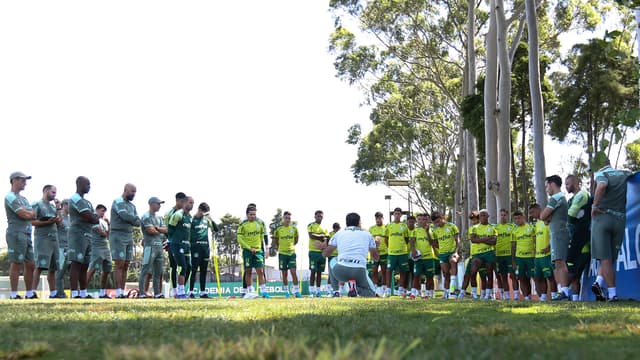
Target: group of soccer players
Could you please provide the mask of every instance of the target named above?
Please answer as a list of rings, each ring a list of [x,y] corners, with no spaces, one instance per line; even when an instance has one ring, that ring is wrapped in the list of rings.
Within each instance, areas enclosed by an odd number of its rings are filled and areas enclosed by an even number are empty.
[[[433,298],[435,294],[435,276],[443,277],[444,298],[464,298],[470,285],[472,298],[493,299],[531,299],[533,279],[541,301],[547,300],[547,289],[553,299],[561,300],[579,292],[579,277],[589,262],[590,195],[580,188],[578,177],[567,176],[566,189],[575,195],[567,202],[563,193],[559,191],[561,181],[558,176],[548,178],[549,204],[544,210],[537,204],[529,205],[529,221],[521,209],[515,211],[511,223],[507,209],[501,209],[498,224],[490,224],[487,210],[473,211],[469,216],[471,223],[465,241],[470,241],[470,253],[466,263],[462,286],[458,288],[458,263],[465,260],[460,256],[462,247],[458,226],[445,220],[443,213],[408,215],[403,223],[401,208],[394,209],[392,222],[385,225],[383,213],[375,213],[375,224],[369,228],[380,253],[379,261],[369,261],[368,268],[379,297],[390,297],[397,284],[397,295],[412,298]],[[112,218],[124,224],[110,231],[83,196],[89,189],[88,179],[79,177],[76,197],[54,205],[55,187],[48,185],[43,190],[43,200],[32,207],[19,193],[29,177],[18,172],[11,175],[12,190],[4,201],[9,220],[8,241],[10,252],[25,251],[22,258],[11,256],[12,263],[28,263],[30,258],[28,242],[20,236],[32,222],[36,229],[37,267],[30,269],[37,277],[42,270],[49,269],[51,289],[59,289],[53,280],[55,271],[64,267],[68,250],[60,246],[59,258],[57,249],[44,249],[45,239],[57,225],[57,234],[71,235],[67,208],[72,205],[70,224],[88,223],[84,236],[104,240],[106,254],[88,272],[103,271],[100,297],[105,297],[106,274],[112,270],[106,238],[109,234],[111,253],[116,261],[116,277],[117,297],[125,297],[124,282],[131,251],[124,244],[131,241],[131,228],[138,225],[142,229],[144,250],[142,269],[139,279],[139,297],[163,297],[161,287],[165,250],[169,257],[173,295],[178,298],[199,297],[206,298],[205,282],[211,251],[209,232],[215,233],[219,229],[209,215],[209,205],[200,203],[195,214],[191,215],[195,200],[181,192],[176,194],[176,204],[162,217],[157,214],[163,201],[155,197],[148,199],[149,211],[139,218],[131,201],[135,193],[135,187],[127,183],[123,196],[113,201]],[[237,240],[242,250],[244,298],[269,298],[263,264],[269,253],[267,226],[257,217],[255,204],[248,204],[245,218],[237,228]],[[274,229],[270,253],[273,257],[277,253],[286,296],[302,297],[297,273],[295,247],[299,239],[298,229],[291,223],[291,212],[285,211],[281,223]],[[322,255],[331,238],[341,228],[337,222],[331,232],[322,228],[323,212],[318,210],[307,228],[309,240],[310,295],[316,297],[322,297],[322,276],[328,261],[339,254],[333,252],[327,259]],[[79,255],[72,256],[72,297],[86,298],[86,278],[78,273],[88,270],[90,248],[88,242]],[[12,298],[17,298],[17,280],[13,278],[17,271],[12,267]],[[193,294],[196,270],[200,275],[200,294]],[[252,269],[258,274],[259,294],[254,291]],[[97,240],[91,240],[93,256],[98,253]],[[148,293],[150,278],[154,280],[153,295]],[[53,290],[52,297],[63,297],[65,292]],[[551,234],[556,231],[556,246],[550,243]],[[75,245],[68,248],[71,254],[80,250]],[[289,289],[288,278],[290,274],[294,285]],[[34,291],[28,290],[26,297],[34,297]],[[32,283],[32,277],[25,276],[25,283]],[[498,288],[494,291],[494,272]],[[101,215],[107,208],[100,205]],[[560,233],[566,226],[568,234]],[[38,235],[40,227],[45,233]]]

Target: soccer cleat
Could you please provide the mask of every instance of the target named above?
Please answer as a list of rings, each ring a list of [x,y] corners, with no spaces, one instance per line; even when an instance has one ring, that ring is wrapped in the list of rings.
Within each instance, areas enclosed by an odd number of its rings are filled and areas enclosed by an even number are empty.
[[[551,299],[553,301],[568,301],[569,299],[563,291],[561,291],[557,293],[556,296]]]
[[[23,299],[22,296],[18,295],[17,295],[13,297],[10,297],[11,300],[18,300]]]
[[[195,299],[195,294],[191,293],[187,296],[191,299]]]
[[[322,295],[320,291],[318,291],[317,293],[316,291],[315,297],[318,298],[322,298]]]
[[[261,296],[262,298],[267,299],[271,299],[271,295],[270,297],[269,293],[263,293]]]
[[[25,296],[25,299],[38,299],[38,297],[36,293],[35,292],[30,296]]]
[[[338,291],[334,291],[332,297],[335,298],[339,298],[340,296],[340,292]]]
[[[116,295],[116,299],[124,299],[128,298],[126,295],[122,294],[117,296]]]
[[[618,302],[619,300],[620,299],[616,296],[612,296],[614,297],[608,299],[607,302],[611,303],[612,302]]]
[[[204,293],[202,295],[201,293],[199,297],[202,299],[207,299],[209,298],[208,294]]]
[[[160,294],[153,297],[156,299],[163,299],[166,297],[162,294]]]
[[[180,294],[175,297],[178,299],[188,299],[188,295],[186,294]]]
[[[596,298],[596,301],[604,301],[607,299],[602,288],[599,284],[598,282],[594,282],[591,287],[591,289],[594,294]]]
[[[75,295],[77,296],[73,296],[73,299],[81,299],[83,298],[79,295]]]
[[[300,292],[295,292],[294,294],[295,298],[302,298],[302,296]]]
[[[111,299],[111,297],[109,295],[105,294],[100,296],[99,297],[99,298],[104,299]],[[144,297],[146,297],[145,295]]]
[[[415,300],[416,299],[416,295],[412,294],[409,296],[410,301],[411,300]]]
[[[66,299],[67,297],[67,295],[63,292],[59,292],[58,294],[57,292],[56,298],[62,299]]]
[[[284,297],[288,299],[289,297],[290,299],[290,295],[288,292],[284,294]]]
[[[85,299],[93,299],[93,296],[89,294],[88,294],[84,297],[81,298]]]
[[[136,297],[140,299],[149,298],[147,297],[150,297],[145,294],[140,294]]]

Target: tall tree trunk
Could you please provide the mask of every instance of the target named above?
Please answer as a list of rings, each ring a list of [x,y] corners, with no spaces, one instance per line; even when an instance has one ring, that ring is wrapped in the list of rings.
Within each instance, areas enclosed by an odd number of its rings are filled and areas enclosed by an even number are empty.
[[[525,0],[528,32],[529,58],[529,80],[532,111],[532,128],[534,148],[534,181],[536,198],[536,202],[544,208],[547,202],[544,180],[546,176],[546,168],[544,150],[544,108],[542,103],[539,57],[539,39],[537,25],[537,17],[535,0]]]
[[[511,167],[511,138],[510,115],[511,77],[511,64],[509,58],[507,43],[508,30],[505,17],[504,0],[497,0],[495,9],[497,21],[497,34],[499,69],[499,90],[498,95],[499,110],[497,122],[498,136],[498,179],[499,185],[497,195],[498,205],[498,209],[505,209],[510,212],[511,208],[511,183],[510,179]]]
[[[497,71],[498,67],[497,58],[497,30],[495,6],[495,0],[490,0],[490,8],[489,29],[486,36],[486,74],[484,94],[485,137],[486,179],[486,207],[490,216],[490,222],[495,223],[497,218],[497,205],[495,193],[498,173],[497,166],[497,159],[498,155],[497,144],[496,102],[497,94]]]
[[[474,210],[479,210],[478,180],[477,161],[477,152],[476,141],[473,135],[467,130],[465,130],[465,139],[466,157],[465,155],[467,192],[466,196],[467,202],[467,214]],[[467,95],[475,94],[476,76],[475,33],[475,0],[468,0],[467,46],[467,64],[468,72]]]
[[[514,132],[510,131],[511,137],[510,145],[511,157],[511,178],[514,190],[513,194],[514,196],[514,200],[513,204],[516,209],[520,208],[519,200],[518,196],[517,175],[517,169],[515,159],[516,155],[514,149],[513,133]]]
[[[526,213],[528,213],[528,201],[527,188],[528,178],[526,170],[526,112],[524,106],[522,108],[522,128],[521,161],[521,165],[522,203],[522,210]]]

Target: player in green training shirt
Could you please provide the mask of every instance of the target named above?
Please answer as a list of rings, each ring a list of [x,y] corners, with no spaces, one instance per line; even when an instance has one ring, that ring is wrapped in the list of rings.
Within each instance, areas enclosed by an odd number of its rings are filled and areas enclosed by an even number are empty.
[[[534,274],[534,278],[536,286],[536,290],[540,298],[540,301],[547,301],[547,291],[550,290],[552,299],[556,294],[557,285],[553,276],[550,249],[550,239],[549,226],[543,221],[538,219],[542,210],[539,204],[533,203],[529,208],[529,213],[536,230],[535,245]]]
[[[376,225],[370,227],[369,231],[373,237],[379,251],[379,261],[372,260],[372,274],[371,272],[372,280],[376,287],[376,294],[381,296],[387,293],[386,281],[387,259],[387,248],[385,239],[386,235],[386,227],[383,223],[384,215],[380,212],[376,212],[374,216]]]
[[[458,227],[455,224],[447,222],[443,215],[435,211],[431,217],[434,225],[433,226],[431,234],[434,241],[437,241],[438,247],[440,265],[444,278],[444,294],[443,298],[448,299],[449,295],[455,292],[457,285],[457,264],[460,258],[458,252],[460,243]]]
[[[264,252],[262,243],[265,230],[264,222],[257,222],[256,210],[252,207],[248,207],[246,211],[247,221],[240,224],[237,230],[237,239],[242,249],[243,262],[245,271],[244,275],[247,286],[244,297],[246,299],[252,299],[259,296],[255,294],[252,284],[252,272],[255,268],[257,275],[261,294],[263,298],[271,298],[266,289],[266,280],[264,272]]]
[[[500,209],[499,223],[494,225],[498,234],[495,248],[496,258],[496,268],[498,283],[498,291],[501,300],[510,299],[509,284],[509,277],[511,278],[513,293],[513,299],[516,300],[519,289],[512,265],[512,233],[516,226],[509,221],[509,211],[506,209]]]
[[[322,255],[322,250],[327,246],[329,238],[327,231],[320,226],[323,219],[323,211],[317,210],[314,215],[315,221],[309,224],[307,227],[309,239],[309,264],[311,273],[310,276],[310,287],[309,289],[311,296],[321,297],[321,279],[322,274],[325,270],[326,264],[326,259]]]
[[[406,296],[405,289],[407,282],[409,268],[408,265],[408,252],[409,231],[408,226],[400,221],[402,215],[402,211],[399,207],[394,209],[393,216],[393,222],[387,225],[386,230],[385,239],[388,250],[388,258],[386,282],[389,293],[384,296],[390,295],[391,291],[391,277],[394,270],[400,272],[400,277],[398,287],[398,296]]]
[[[176,262],[179,271],[178,280],[178,285],[176,298],[182,299],[186,299],[187,295],[185,291],[185,283],[189,276],[191,269],[190,248],[190,241],[192,217],[190,214],[194,204],[194,199],[188,195],[185,200],[183,208],[175,212],[169,220],[169,225],[174,228],[170,244],[170,249]]]
[[[299,234],[297,228],[291,225],[291,214],[288,210],[283,213],[283,220],[281,225],[274,230],[272,247],[279,249],[279,268],[282,273],[283,284],[285,288],[285,297],[290,298],[290,290],[288,284],[288,272],[290,272],[293,284],[293,293],[296,298],[301,298],[296,266],[296,260],[295,245],[297,245],[299,238]]]
[[[523,212],[517,209],[514,213],[514,218],[516,226],[512,233],[512,248],[513,264],[517,278],[520,284],[520,288],[524,297],[525,301],[529,301],[531,294],[531,279],[533,275],[534,265],[535,235],[535,228],[526,222]]]

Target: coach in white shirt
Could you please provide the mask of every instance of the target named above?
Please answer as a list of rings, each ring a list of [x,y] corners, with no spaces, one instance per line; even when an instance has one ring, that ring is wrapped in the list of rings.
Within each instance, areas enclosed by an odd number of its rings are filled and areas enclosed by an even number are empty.
[[[349,213],[346,217],[346,228],[336,233],[330,240],[328,246],[323,250],[323,254],[326,258],[337,248],[338,252],[338,256],[331,262],[329,271],[331,284],[333,288],[334,296],[338,294],[339,282],[347,282],[350,280],[355,280],[358,294],[364,297],[371,297],[375,296],[375,288],[368,276],[366,267],[367,259],[367,252],[370,252],[372,258],[377,261],[380,257],[374,240],[370,232],[360,229],[360,216],[356,213]]]

